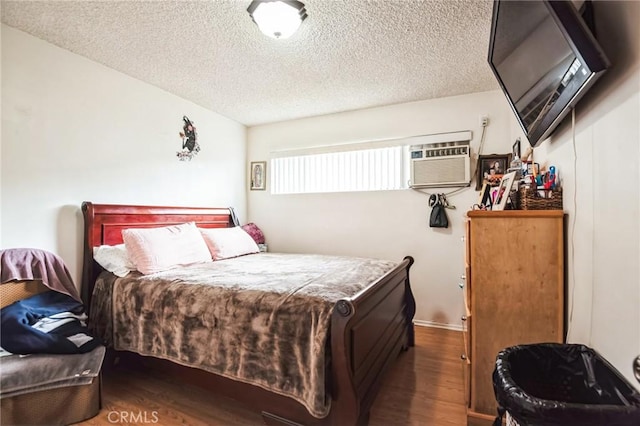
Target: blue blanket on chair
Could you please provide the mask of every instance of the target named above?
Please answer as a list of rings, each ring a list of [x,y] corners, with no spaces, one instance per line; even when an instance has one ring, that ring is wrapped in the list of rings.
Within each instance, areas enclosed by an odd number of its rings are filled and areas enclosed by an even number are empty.
[[[0,310],[0,345],[4,350],[16,354],[28,354],[41,353],[60,354],[83,353],[88,352],[100,345],[99,340],[91,335],[86,326],[86,315],[82,303],[65,294],[54,291],[47,291],[16,302]]]

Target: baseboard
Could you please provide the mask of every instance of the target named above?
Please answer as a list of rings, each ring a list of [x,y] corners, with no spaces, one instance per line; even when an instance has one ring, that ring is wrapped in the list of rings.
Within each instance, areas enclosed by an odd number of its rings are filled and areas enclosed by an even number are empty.
[[[413,320],[414,325],[418,326],[429,327],[439,328],[444,329],[456,331],[462,331],[463,329],[461,325],[446,324],[429,321],[417,320]]]

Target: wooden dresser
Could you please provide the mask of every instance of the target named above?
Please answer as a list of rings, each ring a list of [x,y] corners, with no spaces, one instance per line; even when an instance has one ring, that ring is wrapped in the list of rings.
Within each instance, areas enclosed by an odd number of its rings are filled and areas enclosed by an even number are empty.
[[[560,210],[526,211],[468,211],[465,244],[465,270],[460,286],[463,290],[466,313],[462,318],[465,352],[462,356],[464,370],[468,425],[490,425],[497,413],[492,378],[497,353],[502,349],[513,345],[544,342],[564,342],[565,329],[564,213]]]

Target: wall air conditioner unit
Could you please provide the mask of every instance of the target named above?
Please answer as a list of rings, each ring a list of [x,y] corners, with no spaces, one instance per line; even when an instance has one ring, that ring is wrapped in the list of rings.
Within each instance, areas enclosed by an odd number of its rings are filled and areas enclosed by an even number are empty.
[[[469,133],[468,140],[429,143],[410,146],[410,178],[409,187],[414,188],[437,187],[460,187],[469,186],[471,181],[470,162],[470,132],[458,132],[462,133]]]

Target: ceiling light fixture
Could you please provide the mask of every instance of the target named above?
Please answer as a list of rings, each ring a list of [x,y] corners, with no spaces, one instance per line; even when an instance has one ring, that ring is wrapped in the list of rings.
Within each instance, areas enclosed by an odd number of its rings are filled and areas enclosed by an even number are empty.
[[[253,0],[247,10],[253,20],[264,34],[273,38],[280,39],[284,39],[290,37],[299,27],[301,23],[307,16],[305,5],[301,2],[294,0]]]

